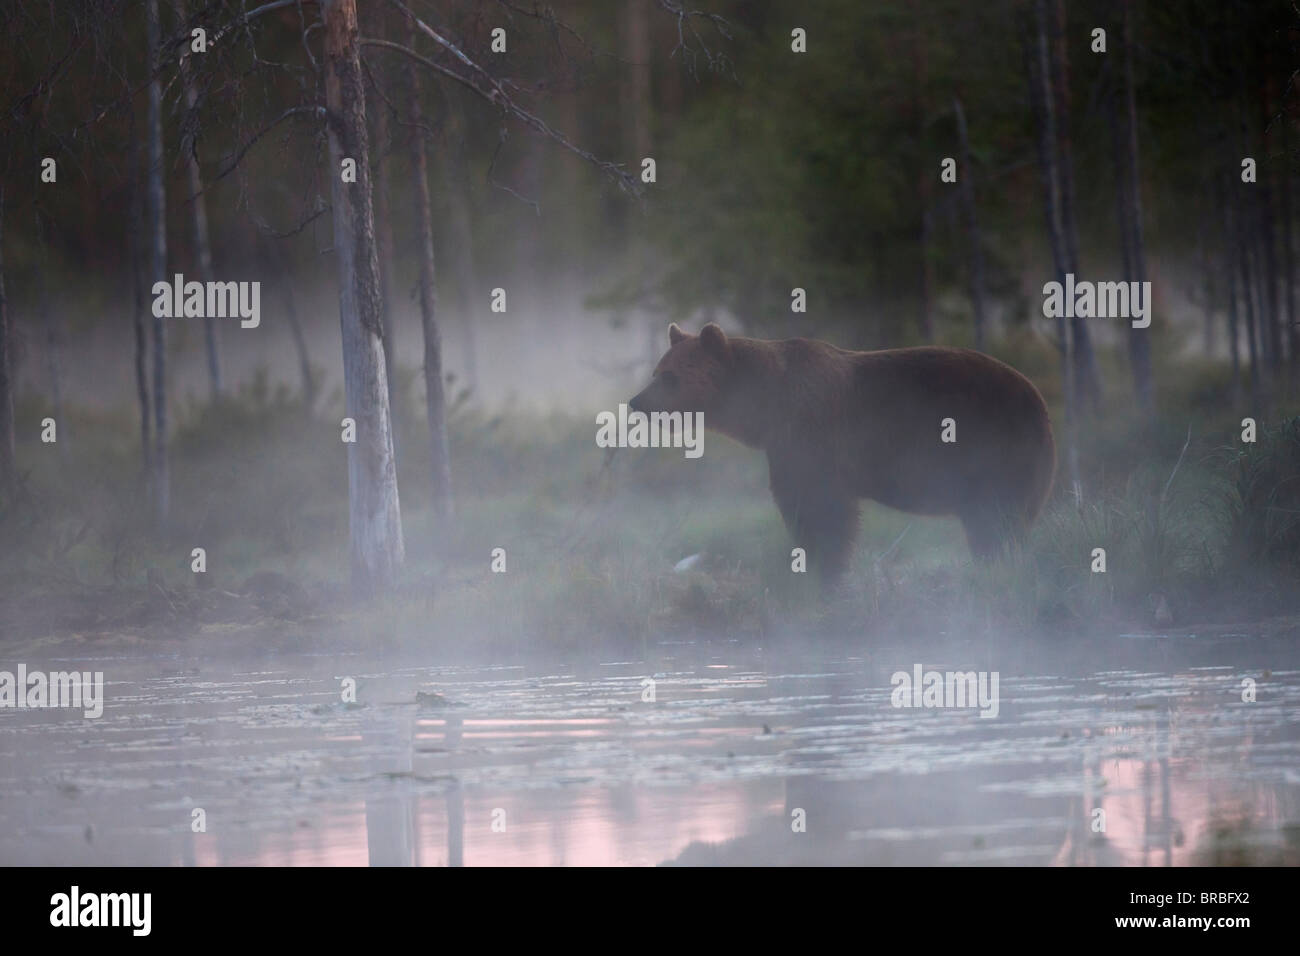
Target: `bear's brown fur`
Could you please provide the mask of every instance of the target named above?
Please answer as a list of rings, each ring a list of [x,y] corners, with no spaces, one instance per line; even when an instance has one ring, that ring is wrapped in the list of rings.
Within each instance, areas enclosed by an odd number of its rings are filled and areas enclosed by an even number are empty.
[[[1048,411],[1038,389],[1020,373],[988,355],[966,349],[926,347],[854,352],[805,338],[774,341],[728,336],[715,324],[706,325],[696,337],[673,325],[669,329],[670,348],[657,365],[651,383],[628,403],[634,411],[703,412],[705,425],[767,453],[772,494],[791,534],[828,581],[835,580],[847,564],[858,522],[858,499],[867,498],[912,514],[957,516],[962,522],[973,555],[992,556],[1031,525],[1048,495],[1055,470],[1055,449]],[[955,421],[956,442],[941,441],[943,419]]]

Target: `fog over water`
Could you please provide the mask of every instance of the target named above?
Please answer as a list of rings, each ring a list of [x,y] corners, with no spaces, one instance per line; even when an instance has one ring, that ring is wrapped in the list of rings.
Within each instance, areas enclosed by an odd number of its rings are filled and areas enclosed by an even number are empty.
[[[926,641],[810,661],[734,649],[664,646],[655,674],[634,662],[449,666],[369,660],[361,655],[160,662],[122,657],[95,658],[82,665],[105,671],[107,706],[99,721],[60,711],[0,711],[0,860],[6,863],[194,865],[610,865],[693,864],[1160,865],[1297,862],[1300,799],[1300,667],[1273,671],[1258,683],[1258,703],[1242,703],[1242,681],[1260,660],[1278,661],[1276,642],[1226,635],[1115,638],[1100,669],[1078,652],[1020,651],[1023,666],[1000,673],[999,719],[983,719],[976,709],[911,710],[891,704],[892,672],[969,666],[994,649],[968,641]],[[339,687],[345,677],[356,679],[357,704],[340,703]],[[203,810],[207,832],[192,832],[194,808]],[[643,701],[646,677],[654,679],[654,702]]]

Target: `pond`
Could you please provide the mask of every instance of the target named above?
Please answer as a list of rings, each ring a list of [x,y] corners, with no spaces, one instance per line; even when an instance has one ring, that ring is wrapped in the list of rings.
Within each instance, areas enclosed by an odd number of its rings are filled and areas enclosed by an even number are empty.
[[[361,654],[268,657],[250,661],[108,656],[23,663],[30,669],[103,671],[105,706],[97,719],[69,709],[0,708],[0,864],[153,865],[633,865],[676,864],[1166,865],[1300,862],[1300,679],[1295,642],[1242,635],[1119,638],[1099,644],[1016,648],[960,640],[803,653],[721,645],[661,644],[642,661],[455,665]],[[919,670],[996,677],[996,706],[895,706],[925,702],[920,692],[895,689]]]

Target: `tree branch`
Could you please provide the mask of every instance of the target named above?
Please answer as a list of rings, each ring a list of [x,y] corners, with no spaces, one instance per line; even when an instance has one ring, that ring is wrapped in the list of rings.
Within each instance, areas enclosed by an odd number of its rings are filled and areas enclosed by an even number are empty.
[[[539,117],[518,105],[499,83],[452,44],[443,38],[412,14],[397,0],[390,1],[411,18],[418,27],[484,79],[477,81],[395,42],[369,38],[359,38],[360,45],[390,49],[401,53],[430,69],[457,82],[499,108],[504,114],[512,116],[539,133],[549,138],[595,167],[610,178],[622,189],[631,195],[640,197],[641,191],[636,179],[619,164],[603,160],[572,142]]]
[[[720,15],[698,10],[688,10],[677,0],[654,0],[660,7],[676,18],[678,41],[670,55],[671,59],[681,50],[688,69],[692,76],[696,76],[695,63],[698,55],[703,55],[710,70],[716,72],[725,72],[729,66],[725,54],[712,52],[694,25],[693,20],[702,20],[713,27],[724,39],[730,40],[732,36],[729,22]]]
[[[286,110],[261,129],[252,135],[235,153],[233,157],[225,166],[205,187],[205,192],[214,184],[227,176],[237,168],[245,155],[256,143],[277,126],[286,119],[296,115],[307,115],[327,119],[328,115],[324,107],[316,106],[297,106]]]

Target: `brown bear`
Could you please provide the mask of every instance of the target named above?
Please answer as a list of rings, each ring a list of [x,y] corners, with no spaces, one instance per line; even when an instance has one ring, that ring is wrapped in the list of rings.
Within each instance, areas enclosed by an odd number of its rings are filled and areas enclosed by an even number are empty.
[[[846,567],[858,522],[858,499],[868,498],[902,511],[925,515],[955,515],[962,521],[971,552],[980,558],[995,555],[1031,525],[1050,491],[1055,468],[1055,450],[1048,410],[1039,391],[1024,375],[990,356],[968,349],[927,347],[854,352],[805,338],[772,341],[726,335],[717,324],[708,324],[694,337],[673,324],[669,329],[670,348],[657,365],[651,383],[627,404],[641,412],[702,412],[705,426],[767,453],[772,494],[789,531],[827,582],[834,582]]]

